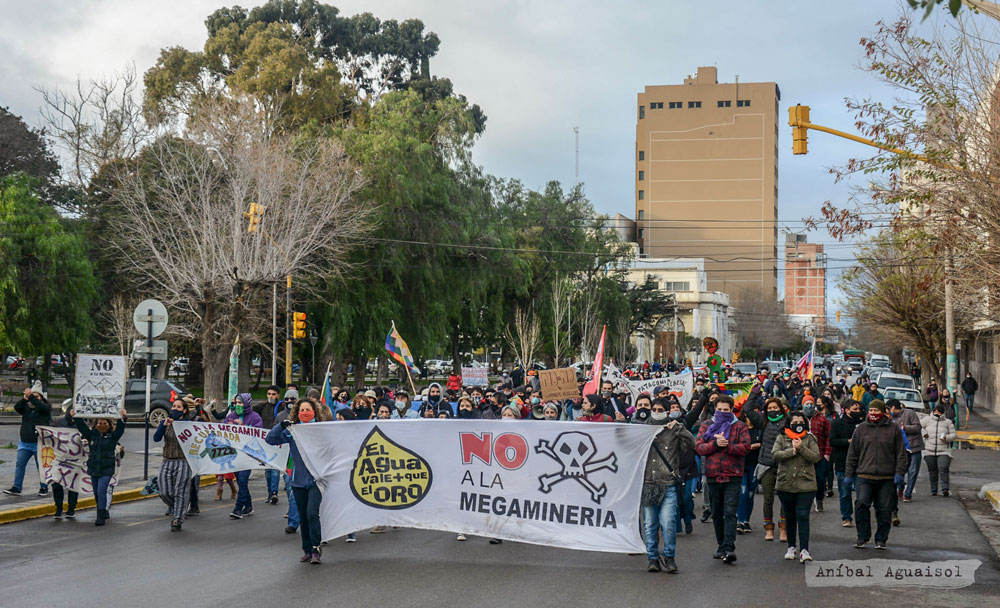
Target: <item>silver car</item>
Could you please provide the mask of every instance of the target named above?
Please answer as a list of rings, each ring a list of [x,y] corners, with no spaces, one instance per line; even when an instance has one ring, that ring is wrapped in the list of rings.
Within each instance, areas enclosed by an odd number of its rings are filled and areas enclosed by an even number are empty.
[[[904,407],[911,409],[919,413],[924,414],[929,413],[929,408],[922,399],[920,392],[914,389],[904,388],[884,388],[879,387],[886,401],[890,399],[896,399],[900,401]]]

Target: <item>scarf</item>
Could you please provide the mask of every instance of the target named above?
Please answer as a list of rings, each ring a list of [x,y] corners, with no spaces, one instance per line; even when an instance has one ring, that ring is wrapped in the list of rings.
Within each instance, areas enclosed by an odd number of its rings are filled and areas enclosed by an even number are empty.
[[[785,435],[791,439],[802,439],[807,433],[807,429],[805,429],[800,433],[796,433],[792,431],[788,426],[784,430]]]
[[[706,431],[705,438],[711,438],[720,433],[728,440],[729,439],[731,427],[735,420],[735,417],[732,412],[726,412],[716,411],[712,422]]]

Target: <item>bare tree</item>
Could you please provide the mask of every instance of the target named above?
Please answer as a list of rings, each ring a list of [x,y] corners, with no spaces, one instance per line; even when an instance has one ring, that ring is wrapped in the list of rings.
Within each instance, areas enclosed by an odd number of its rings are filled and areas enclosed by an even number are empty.
[[[766,294],[759,288],[746,287],[739,290],[733,294],[733,310],[734,332],[739,343],[745,348],[764,349],[780,349],[793,345],[796,336],[789,326],[788,318],[779,302]]]
[[[37,89],[42,98],[41,114],[46,130],[69,157],[69,181],[85,189],[91,179],[106,162],[121,159],[128,160],[138,155],[143,146],[149,143],[152,132],[143,119],[141,100],[141,81],[133,64],[119,73],[85,84],[78,77],[75,93],[58,90]]]
[[[611,355],[622,365],[626,365],[634,361],[638,352],[636,346],[631,342],[632,328],[632,321],[629,316],[621,315],[615,319],[613,329],[613,339],[610,344]]]
[[[122,209],[115,228],[124,237],[116,242],[138,287],[195,321],[181,330],[201,341],[207,398],[224,398],[223,383],[228,355],[236,337],[253,328],[267,304],[272,286],[292,274],[298,291],[318,277],[335,277],[346,268],[346,252],[366,234],[371,207],[355,199],[364,179],[336,141],[329,139],[301,139],[275,133],[271,122],[265,119],[252,99],[230,99],[201,109],[185,138],[164,138],[149,146],[132,169],[118,174],[119,187],[114,195]],[[254,232],[249,232],[247,214],[252,202],[266,206]]]
[[[539,319],[532,311],[519,307],[514,311],[513,331],[509,324],[504,330],[505,339],[526,370],[534,360],[535,352],[540,345],[541,331]]]
[[[135,298],[128,298],[121,294],[115,294],[111,299],[108,306],[102,313],[105,328],[103,332],[105,338],[113,342],[118,346],[119,352],[123,357],[131,352],[132,339],[138,335],[134,327],[132,316],[135,308],[139,301]]]
[[[562,323],[568,313],[569,303],[568,299],[569,289],[569,283],[565,280],[557,278],[554,282],[552,287],[550,304],[553,317],[552,322],[552,334],[554,358],[555,367],[559,368],[561,360],[561,355],[564,344],[561,340],[561,335]]]
[[[590,357],[596,354],[597,345],[599,341],[602,329],[600,322],[600,309],[597,291],[593,287],[593,279],[577,283],[579,303],[576,309],[580,311],[577,316],[581,339],[581,359],[589,363]]]

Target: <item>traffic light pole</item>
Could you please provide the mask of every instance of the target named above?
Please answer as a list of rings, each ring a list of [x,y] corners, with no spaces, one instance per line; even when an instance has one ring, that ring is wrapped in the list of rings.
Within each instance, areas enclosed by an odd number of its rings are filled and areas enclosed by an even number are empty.
[[[286,338],[285,371],[285,384],[286,386],[292,383],[292,293],[292,278],[290,273],[286,278]]]

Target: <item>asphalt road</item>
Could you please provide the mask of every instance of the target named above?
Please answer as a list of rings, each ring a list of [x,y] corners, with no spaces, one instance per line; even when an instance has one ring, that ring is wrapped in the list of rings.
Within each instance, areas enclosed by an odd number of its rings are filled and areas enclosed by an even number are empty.
[[[893,528],[887,553],[851,548],[855,530],[841,528],[834,500],[827,500],[827,512],[812,515],[812,553],[817,560],[886,558],[912,560],[981,559],[974,585],[964,589],[808,588],[801,564],[783,560],[784,544],[763,542],[761,529],[737,539],[738,562],[731,567],[710,558],[715,546],[711,525],[695,522],[695,533],[678,537],[678,575],[645,572],[646,557],[583,552],[509,542],[494,547],[481,537],[458,543],[452,533],[399,529],[376,536],[362,531],[356,544],[331,541],[319,566],[298,563],[299,537],[283,534],[284,497],[279,506],[262,504],[263,480],[253,480],[256,514],[238,522],[227,517],[231,502],[215,503],[203,489],[203,514],[188,521],[182,532],[171,533],[162,502],[154,499],[113,506],[111,523],[103,528],[93,526],[94,511],[81,512],[76,521],[35,520],[0,526],[0,569],[3,573],[0,605],[24,607],[96,605],[189,606],[455,606],[642,606],[667,603],[682,606],[872,606],[879,602],[905,606],[996,606],[1000,595],[1000,572],[993,552],[957,499],[927,498],[923,480],[914,503],[902,505],[903,527]],[[759,528],[759,504],[753,520]]]

